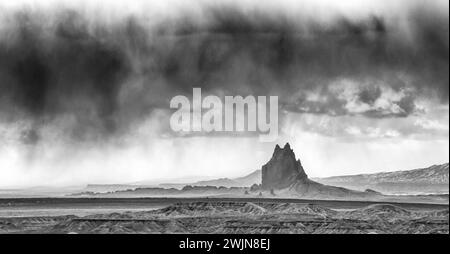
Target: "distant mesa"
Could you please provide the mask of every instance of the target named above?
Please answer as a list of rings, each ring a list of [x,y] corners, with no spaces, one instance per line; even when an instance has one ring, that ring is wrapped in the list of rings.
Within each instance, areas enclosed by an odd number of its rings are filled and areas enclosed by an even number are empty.
[[[379,191],[385,194],[409,194],[413,195],[430,194],[448,194],[449,190],[449,163],[444,163],[446,164],[434,165],[423,168],[419,168],[410,170],[383,172],[368,174],[361,174],[340,176],[336,176],[321,178],[314,178],[313,180],[324,184],[359,190],[363,190],[367,189]]]

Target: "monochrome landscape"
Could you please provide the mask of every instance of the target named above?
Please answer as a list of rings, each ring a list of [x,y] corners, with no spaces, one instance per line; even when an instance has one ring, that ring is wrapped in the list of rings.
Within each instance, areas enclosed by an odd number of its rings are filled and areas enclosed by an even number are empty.
[[[441,194],[431,194],[389,195],[370,189],[362,191],[322,184],[309,179],[290,146],[286,144],[282,149],[277,145],[270,161],[262,169],[247,176],[235,179],[222,179],[200,182],[185,186],[180,189],[159,187],[141,187],[137,185],[88,185],[85,191],[68,194],[63,197],[19,198],[0,199],[0,226],[3,233],[219,233],[223,234],[236,233],[244,234],[253,233],[397,233],[405,234],[415,233],[449,233],[449,204],[448,187],[449,171],[448,164],[404,172],[381,173],[372,175],[335,177],[323,179],[322,181],[353,182],[347,178],[385,178],[387,183],[397,183],[401,185],[401,190],[405,190],[405,183],[413,184],[417,181],[432,188],[437,182],[443,186],[440,190]],[[415,179],[411,175],[427,175],[428,179],[421,178]],[[238,186],[222,187],[221,183],[231,184],[236,182]]]
[[[320,0],[228,0],[218,1],[200,0],[108,1],[30,0],[0,1],[0,234],[272,234],[449,234],[449,3],[445,0],[356,0],[342,1]]]

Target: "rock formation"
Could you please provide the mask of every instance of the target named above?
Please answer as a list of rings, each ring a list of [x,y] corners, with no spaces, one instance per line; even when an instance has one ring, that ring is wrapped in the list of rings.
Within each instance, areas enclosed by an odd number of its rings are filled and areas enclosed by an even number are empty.
[[[283,193],[305,198],[342,199],[365,198],[369,196],[376,196],[381,194],[370,191],[362,192],[339,187],[326,185],[310,180],[307,175],[300,161],[296,159],[295,155],[288,142],[283,148],[276,146],[272,157],[269,162],[262,167],[262,189],[267,191],[280,190],[284,189]]]
[[[285,144],[284,148],[280,148],[280,146],[276,145],[273,155],[269,162],[262,167],[262,188],[266,190],[273,189],[281,189],[286,188],[290,186],[295,182],[307,179],[307,176],[301,164],[300,160],[297,160],[293,151],[290,147],[289,143]]]

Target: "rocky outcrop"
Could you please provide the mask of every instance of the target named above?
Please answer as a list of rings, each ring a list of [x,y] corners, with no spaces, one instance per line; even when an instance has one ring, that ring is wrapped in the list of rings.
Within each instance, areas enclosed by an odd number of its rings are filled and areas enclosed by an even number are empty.
[[[262,167],[262,188],[266,190],[273,189],[281,189],[286,188],[298,181],[301,181],[307,179],[307,176],[300,161],[296,159],[295,155],[288,142],[282,149],[280,146],[276,145],[273,155],[269,162]]]
[[[283,148],[276,146],[272,157],[269,162],[262,167],[262,190],[281,190],[282,193],[304,198],[341,199],[367,198],[367,197],[380,195],[381,193],[356,191],[340,187],[325,185],[309,179],[300,161],[296,157],[288,142]]]

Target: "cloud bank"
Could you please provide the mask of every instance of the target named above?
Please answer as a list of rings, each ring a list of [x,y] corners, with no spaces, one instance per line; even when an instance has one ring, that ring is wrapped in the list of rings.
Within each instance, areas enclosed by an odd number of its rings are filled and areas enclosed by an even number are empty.
[[[204,3],[194,11],[190,9],[182,10],[174,16],[169,15],[153,18],[141,14],[125,13],[108,22],[107,15],[93,16],[77,7],[31,8],[17,8],[1,13],[2,24],[0,46],[0,111],[2,122],[29,121],[31,126],[25,134],[27,142],[38,141],[41,127],[47,124],[63,124],[67,134],[76,140],[103,139],[126,133],[154,110],[168,107],[169,99],[178,94],[190,95],[193,87],[200,87],[207,93],[222,95],[279,95],[283,109],[288,111],[332,115],[363,115],[370,118],[406,117],[418,111],[415,101],[418,96],[438,97],[440,103],[448,103],[448,12],[440,10],[441,2],[425,5],[415,0],[398,9],[399,13],[369,13],[362,17],[331,12],[321,19],[299,11],[293,13],[281,8],[277,11],[261,8],[250,9],[231,2],[220,6]]]

